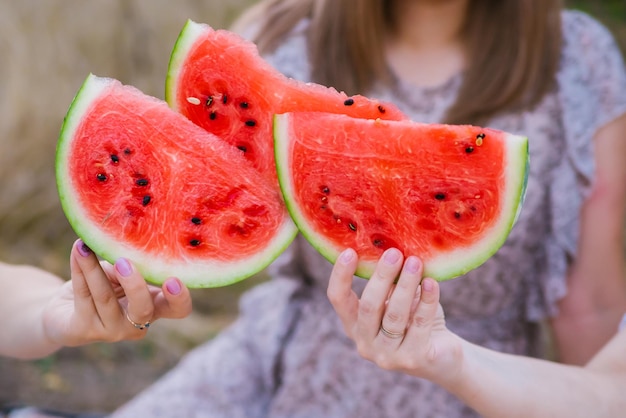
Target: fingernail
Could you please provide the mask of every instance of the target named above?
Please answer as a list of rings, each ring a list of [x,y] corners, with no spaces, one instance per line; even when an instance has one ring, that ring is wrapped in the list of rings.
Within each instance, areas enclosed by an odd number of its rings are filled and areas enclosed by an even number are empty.
[[[387,250],[386,251],[383,258],[386,263],[390,264],[394,264],[400,259],[401,255],[400,251],[394,248],[391,248]]]
[[[409,257],[408,257],[405,263],[405,269],[408,273],[412,273],[413,274],[418,272],[420,265],[419,259],[417,257],[411,256]]]
[[[422,285],[423,291],[427,292],[431,292],[433,290],[434,286],[432,279],[425,278],[422,282]]]
[[[84,257],[85,257],[89,256],[92,252],[90,248],[81,240],[79,240],[77,244],[77,249],[80,255]]]
[[[346,249],[341,253],[340,257],[340,261],[345,264],[346,264],[352,261],[355,255],[355,251],[352,249]]]
[[[115,263],[115,268],[120,275],[124,277],[129,277],[132,273],[132,268],[128,260],[124,258],[119,258]]]
[[[173,295],[179,295],[182,289],[180,282],[175,278],[169,278],[171,279],[167,279],[165,284],[167,289],[169,293]]]

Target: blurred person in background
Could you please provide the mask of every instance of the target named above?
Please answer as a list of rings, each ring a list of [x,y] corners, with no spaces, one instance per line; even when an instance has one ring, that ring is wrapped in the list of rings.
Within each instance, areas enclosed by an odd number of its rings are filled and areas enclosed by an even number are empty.
[[[264,58],[287,76],[335,87],[350,94],[359,93],[394,103],[415,122],[483,125],[523,135],[530,139],[530,168],[525,206],[505,245],[482,266],[457,279],[441,284],[441,303],[446,309],[446,327],[471,343],[503,353],[542,357],[548,354],[541,324],[549,325],[558,360],[572,364],[585,364],[612,336],[626,308],[623,232],[626,196],[626,73],[619,49],[607,29],[585,13],[564,10],[559,0],[446,0],[264,0],[235,24],[235,29],[257,43]],[[461,399],[434,383],[405,373],[383,370],[360,356],[352,340],[347,338],[326,294],[332,267],[301,236],[268,270],[273,279],[250,290],[242,299],[240,316],[235,323],[210,342],[193,350],[167,375],[114,413],[114,417],[206,416],[217,417],[474,417],[478,414]],[[352,284],[359,295],[367,282],[356,278]]]

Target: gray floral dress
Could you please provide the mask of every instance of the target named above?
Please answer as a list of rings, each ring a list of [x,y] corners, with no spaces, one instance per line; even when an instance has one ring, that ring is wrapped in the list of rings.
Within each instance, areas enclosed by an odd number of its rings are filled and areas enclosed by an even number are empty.
[[[176,368],[114,414],[115,418],[158,417],[290,418],[389,417],[472,417],[476,414],[450,394],[428,381],[381,369],[359,357],[351,341],[346,336],[325,294],[331,266],[308,245],[301,237],[268,269],[274,278],[243,295],[239,319],[219,336],[188,354]],[[529,136],[531,165],[526,200],[520,217],[506,244],[487,263],[462,278],[442,283],[442,300],[449,328],[474,343],[505,352],[540,356],[542,344],[537,322],[557,313],[557,301],[567,292],[565,277],[568,261],[575,256],[580,205],[593,179],[594,165],[591,140],[598,128],[626,112],[626,73],[620,52],[607,30],[590,17],[579,12],[564,12],[564,42],[557,86],[535,109],[496,117],[489,126]],[[415,121],[437,122],[454,99],[461,81],[460,75],[437,87],[424,89],[398,82],[391,88],[377,88],[369,95],[394,102]],[[309,74],[304,37],[297,32],[268,59],[275,67],[291,77],[307,80]],[[354,289],[362,289],[366,281],[355,278]]]

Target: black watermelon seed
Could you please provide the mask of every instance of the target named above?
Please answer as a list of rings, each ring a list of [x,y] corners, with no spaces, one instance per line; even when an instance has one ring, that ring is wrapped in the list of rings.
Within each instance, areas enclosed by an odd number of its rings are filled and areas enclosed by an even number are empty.
[[[445,194],[443,193],[439,193],[435,194],[435,199],[440,200],[446,199],[445,198]]]
[[[378,105],[378,108],[379,112],[384,114],[386,111],[386,110],[382,105]]]
[[[475,137],[478,139],[483,139],[485,138],[485,134],[484,133],[480,133]]]
[[[250,106],[249,105],[247,102],[241,102],[240,105],[241,108],[246,109]]]
[[[252,120],[246,120],[245,123],[246,126],[252,127],[256,126],[256,121]]]
[[[247,152],[247,147],[243,145],[238,145],[237,148],[243,152],[245,152],[243,153]]]
[[[217,116],[216,112],[214,111],[212,111],[209,115],[210,120],[215,120]]]
[[[465,152],[468,153],[472,153],[474,150],[475,149],[471,146],[467,146],[469,147],[466,147]]]
[[[354,104],[354,99],[350,98],[344,101],[344,105],[346,106],[350,106]]]
[[[330,189],[326,186],[321,186],[320,189],[324,194],[328,194],[330,193]]]
[[[223,104],[227,104],[227,95],[225,94],[223,94],[222,101]]]
[[[119,163],[119,157],[117,155],[113,154],[110,157],[113,163]]]
[[[460,219],[461,217],[461,213],[457,211],[454,212],[454,216],[456,219]]]
[[[102,173],[98,173],[97,176],[96,176],[99,181],[103,181],[102,182],[107,180],[107,176],[106,175]]]
[[[348,226],[352,231],[356,231],[357,229],[356,225],[352,224],[354,223],[349,223]]]
[[[193,217],[192,219],[191,217],[191,222],[196,225],[200,225],[202,221],[201,220],[201,219],[197,217]]]
[[[124,148],[124,154],[128,155],[132,153],[131,152],[130,148],[126,148],[125,150]]]
[[[143,207],[149,204],[151,200],[151,196],[149,195],[145,195],[142,200]]]
[[[142,179],[137,179],[135,183],[139,186],[147,186],[149,182],[148,181],[147,179],[141,178]]]
[[[205,104],[207,107],[211,106],[213,101],[213,97],[212,96],[208,96],[205,102]]]
[[[382,247],[384,243],[383,240],[379,239],[374,239],[372,243],[373,243],[374,246],[380,248]]]
[[[189,241],[190,245],[194,247],[195,247],[199,246],[201,242],[199,242],[201,241],[197,239],[193,239]]]

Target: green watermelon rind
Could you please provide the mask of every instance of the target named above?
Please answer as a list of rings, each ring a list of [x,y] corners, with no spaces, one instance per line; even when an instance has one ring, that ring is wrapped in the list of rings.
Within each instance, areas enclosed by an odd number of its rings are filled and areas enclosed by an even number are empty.
[[[298,233],[286,210],[285,219],[281,228],[267,244],[264,250],[244,259],[221,262],[208,260],[204,262],[197,260],[191,262],[169,263],[154,255],[145,253],[104,234],[89,218],[84,208],[75,202],[79,202],[66,162],[72,139],[90,105],[110,86],[118,81],[110,78],[100,77],[90,74],[84,82],[71,104],[62,125],[55,158],[57,186],[61,205],[68,220],[77,235],[97,254],[106,261],[113,263],[122,256],[130,260],[147,281],[156,284],[161,284],[175,272],[178,278],[191,288],[226,286],[251,277],[265,268],[288,247]]]
[[[424,276],[433,278],[439,281],[449,280],[462,275],[476,268],[492,257],[504,243],[519,216],[525,195],[528,178],[529,156],[527,137],[506,133],[507,157],[506,184],[508,184],[504,198],[503,217],[491,229],[480,242],[469,248],[460,248],[432,259],[424,265]],[[288,211],[304,238],[329,262],[334,264],[339,254],[346,248],[339,248],[333,243],[318,235],[304,217],[295,201],[294,186],[290,177],[289,134],[289,114],[274,115],[274,125],[273,130],[275,146],[275,157],[279,182]],[[355,275],[364,278],[369,278],[373,273],[377,262],[359,261]]]
[[[179,111],[176,99],[176,94],[178,87],[178,76],[186,58],[197,37],[203,31],[196,23],[189,19],[185,24],[179,34],[172,50],[169,61],[165,84],[165,100],[174,111]]]
[[[179,76],[189,52],[199,36],[203,34],[206,29],[207,25],[197,23],[189,19],[185,24],[179,34],[170,56],[166,78],[165,87],[165,100],[174,111],[179,111],[176,95],[178,88],[178,80]]]

